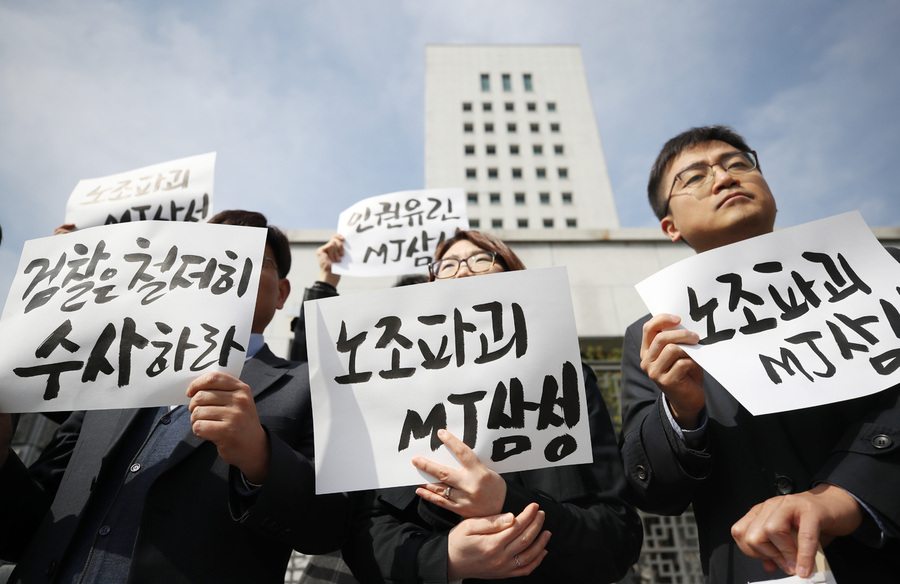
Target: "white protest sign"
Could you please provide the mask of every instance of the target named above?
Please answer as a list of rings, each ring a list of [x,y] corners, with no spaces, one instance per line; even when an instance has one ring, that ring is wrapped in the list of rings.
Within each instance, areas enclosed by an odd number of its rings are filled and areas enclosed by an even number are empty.
[[[879,244],[857,211],[742,241],[683,260],[638,283],[637,290],[652,313],[672,313],[682,318],[681,326],[699,334],[701,344],[683,346],[699,364],[716,378],[747,410],[756,415],[806,408],[865,396],[900,384],[900,264]]]
[[[570,291],[565,267],[511,272],[367,292],[364,299],[343,296],[307,302],[307,335],[310,342],[310,372],[315,434],[316,490],[323,493],[417,484],[436,480],[415,469],[410,460],[418,455],[459,468],[459,464],[437,437],[437,430],[445,427],[469,445],[485,465],[500,473],[557,465],[588,463],[592,458],[582,371]]]
[[[185,392],[190,380],[207,371],[222,371],[239,376],[248,343],[266,237],[266,229],[214,224],[193,224],[181,222],[140,221],[99,227],[26,242],[0,322],[0,336],[4,341],[0,357],[0,412],[23,412],[140,407],[187,403]]]
[[[341,261],[332,265],[333,273],[355,276],[378,276],[428,273],[428,265],[432,262],[437,245],[445,239],[453,236],[457,229],[469,229],[464,196],[462,189],[429,189],[391,193],[362,200],[340,214],[337,232],[344,236],[344,255]]]
[[[154,220],[204,222],[212,215],[213,182],[216,152],[171,161],[109,176],[79,181],[69,198],[66,211],[65,223],[73,223],[80,229],[92,226],[143,220]]]

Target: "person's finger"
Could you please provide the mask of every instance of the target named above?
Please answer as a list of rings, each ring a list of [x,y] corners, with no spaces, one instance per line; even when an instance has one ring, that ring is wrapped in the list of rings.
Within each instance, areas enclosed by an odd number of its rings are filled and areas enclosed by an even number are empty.
[[[441,491],[433,491],[428,488],[431,485],[424,485],[416,488],[416,495],[426,501],[445,509],[456,512],[457,501],[456,501],[448,497],[444,494],[445,489],[441,489]],[[455,490],[451,489],[451,493],[456,494]]]
[[[481,534],[486,535],[499,533],[510,528],[516,522],[516,517],[511,513],[505,513],[486,517],[471,518],[458,525],[465,526],[466,531],[471,534]]]
[[[821,525],[817,516],[811,514],[806,516],[801,515],[797,535],[796,574],[802,578],[809,578],[813,571],[815,563],[815,557],[820,545],[819,539],[820,537]]]
[[[514,553],[523,553],[536,541],[542,530],[545,518],[544,511],[537,509],[537,504],[532,502],[536,510],[533,515],[523,518],[522,514],[517,518],[517,522],[521,524],[523,528],[513,541],[507,545],[507,549]]]
[[[208,372],[192,380],[187,389],[186,394],[190,398],[199,391],[206,390],[235,391],[241,389],[247,385],[238,379],[230,375],[220,372]]]
[[[444,444],[454,455],[464,467],[469,467],[481,462],[471,448],[446,429],[440,429],[438,432],[438,437]]]
[[[546,555],[546,546],[551,537],[550,531],[542,531],[535,539],[528,548],[514,555],[514,559],[518,558],[519,567],[523,569],[523,574],[531,573],[540,563]]]
[[[417,456],[412,458],[412,464],[419,470],[435,478],[435,483],[445,483],[451,485],[456,484],[453,475],[453,469],[440,464],[423,457]]]

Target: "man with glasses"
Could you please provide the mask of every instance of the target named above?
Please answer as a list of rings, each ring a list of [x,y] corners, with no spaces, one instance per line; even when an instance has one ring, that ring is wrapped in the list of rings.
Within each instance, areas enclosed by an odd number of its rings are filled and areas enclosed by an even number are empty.
[[[698,343],[698,335],[676,327],[680,320],[673,315],[646,316],[627,328],[622,354],[623,428],[620,442],[631,496],[637,506],[651,512],[675,515],[693,505],[699,533],[703,570],[709,582],[757,582],[794,574],[806,578],[812,569],[817,548],[821,543],[838,582],[900,582],[900,530],[900,471],[898,387],[863,398],[808,409],[754,417],[678,345]],[[690,129],[670,140],[661,151],[650,173],[648,198],[664,232],[674,243],[682,239],[699,253],[773,231],[776,203],[761,170],[756,153],[729,127],[713,126]],[[870,437],[873,431],[893,438],[894,447],[876,447]],[[899,250],[889,250],[899,260]]]

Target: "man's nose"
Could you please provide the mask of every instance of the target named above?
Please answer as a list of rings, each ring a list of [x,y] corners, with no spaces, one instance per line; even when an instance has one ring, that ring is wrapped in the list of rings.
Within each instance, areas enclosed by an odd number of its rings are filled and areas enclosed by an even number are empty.
[[[712,193],[717,193],[722,189],[730,186],[737,182],[736,178],[731,174],[727,172],[721,164],[718,164],[712,167],[714,174],[712,189]]]

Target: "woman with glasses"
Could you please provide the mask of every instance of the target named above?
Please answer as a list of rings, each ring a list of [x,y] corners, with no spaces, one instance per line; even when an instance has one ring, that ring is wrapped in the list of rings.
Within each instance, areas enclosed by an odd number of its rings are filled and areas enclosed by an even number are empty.
[[[418,456],[412,464],[429,475],[443,479],[439,483],[366,492],[360,495],[349,539],[343,549],[344,558],[359,582],[475,582],[484,580],[544,583],[571,582],[614,582],[621,579],[637,559],[642,539],[641,523],[633,509],[619,498],[624,486],[623,471],[611,422],[593,371],[583,365],[594,463],[500,474],[488,469],[468,446],[444,429],[438,434],[463,467],[449,468]],[[526,269],[522,262],[505,243],[483,232],[462,230],[439,246],[430,270],[432,281]]]

